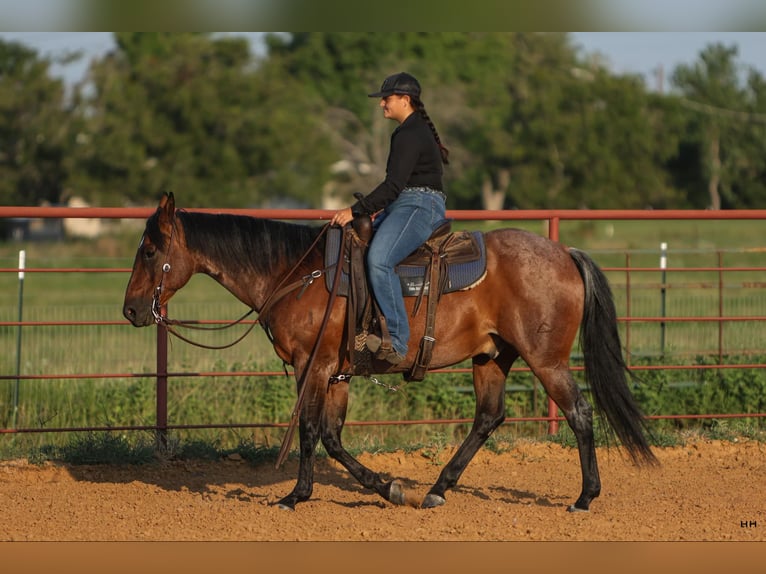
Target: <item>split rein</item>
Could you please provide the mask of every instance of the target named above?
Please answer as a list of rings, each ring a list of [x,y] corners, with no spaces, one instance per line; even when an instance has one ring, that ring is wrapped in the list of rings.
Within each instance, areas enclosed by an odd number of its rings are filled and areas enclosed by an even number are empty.
[[[168,332],[185,342],[198,347],[213,350],[220,350],[229,348],[240,342],[252,331],[256,324],[260,324],[266,329],[266,325],[261,321],[261,317],[265,317],[272,306],[289,293],[301,288],[297,298],[301,297],[306,288],[313,284],[315,280],[321,278],[333,265],[323,269],[315,270],[292,283],[284,285],[287,280],[295,271],[316,246],[329,227],[329,223],[324,226],[312,244],[295,265],[286,273],[266,300],[257,319],[253,321],[243,334],[228,344],[220,345],[208,345],[190,339],[177,331],[175,327],[208,331],[218,331],[228,329],[241,323],[248,317],[256,311],[253,307],[237,320],[218,326],[201,326],[198,321],[187,321],[168,318],[163,312],[160,298],[162,293],[164,277],[172,270],[169,260],[176,223],[174,219],[171,231],[168,250],[165,262],[162,267],[162,275],[159,283],[154,291],[151,310],[156,324],[164,326]]]

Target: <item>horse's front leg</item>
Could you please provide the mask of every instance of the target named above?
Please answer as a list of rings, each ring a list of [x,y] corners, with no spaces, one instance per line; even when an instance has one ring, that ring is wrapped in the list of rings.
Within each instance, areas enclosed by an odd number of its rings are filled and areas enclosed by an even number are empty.
[[[296,484],[291,492],[277,503],[280,508],[288,510],[295,510],[296,503],[308,500],[313,492],[313,476],[315,461],[315,451],[319,436],[317,421],[311,420],[302,413],[300,417],[299,428],[300,455],[298,477]]]
[[[303,384],[307,385],[299,416],[299,465],[298,478],[295,486],[291,492],[277,503],[281,509],[295,510],[296,503],[308,500],[313,492],[313,479],[315,460],[315,452],[320,434],[321,416],[324,400],[325,383],[322,383],[323,377],[327,371],[322,369],[320,373],[308,375]],[[300,396],[300,387],[297,392]],[[300,372],[296,368],[296,373]]]
[[[345,467],[363,486],[376,492],[386,500],[395,504],[401,505],[405,504],[405,498],[403,486],[398,480],[385,482],[379,474],[366,467],[357,460],[342,446],[341,435],[347,411],[349,382],[344,380],[329,383],[322,413],[321,436],[322,443],[329,455]]]

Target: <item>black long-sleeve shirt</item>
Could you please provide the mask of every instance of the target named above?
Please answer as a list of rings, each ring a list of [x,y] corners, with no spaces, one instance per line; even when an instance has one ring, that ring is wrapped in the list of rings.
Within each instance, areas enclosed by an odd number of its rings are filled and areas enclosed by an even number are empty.
[[[430,127],[421,114],[416,111],[411,114],[392,132],[385,179],[370,193],[353,204],[351,208],[355,215],[364,214],[371,215],[392,203],[405,187],[427,187],[437,190],[442,190],[442,163],[441,152]]]

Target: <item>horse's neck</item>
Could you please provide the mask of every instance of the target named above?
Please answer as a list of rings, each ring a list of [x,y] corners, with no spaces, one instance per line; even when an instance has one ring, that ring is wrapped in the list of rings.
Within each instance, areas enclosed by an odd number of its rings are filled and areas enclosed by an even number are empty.
[[[202,257],[202,261],[198,271],[211,277],[243,303],[259,312],[267,302],[274,303],[274,297],[279,291],[301,279],[305,273],[295,268],[298,262],[285,262],[268,272],[257,272],[247,266],[237,265],[230,263],[226,265],[212,260],[208,257]]]
[[[269,289],[262,280],[246,281],[241,280],[237,281],[228,273],[221,275],[210,275],[215,280],[231,293],[244,304],[253,309],[259,312],[268,295],[264,295]]]
[[[244,271],[240,268],[235,269],[233,265],[223,266],[218,262],[203,259],[199,268],[198,272],[208,275],[227,290],[245,305],[259,311],[267,298],[270,287],[270,279],[266,277],[248,271]]]
[[[188,215],[185,220],[186,244],[195,261],[195,272],[209,275],[246,305],[259,311],[265,303],[283,284],[295,281],[305,271],[295,269],[298,260],[307,253],[314,234],[305,229],[263,219],[226,217],[222,219],[205,215]]]

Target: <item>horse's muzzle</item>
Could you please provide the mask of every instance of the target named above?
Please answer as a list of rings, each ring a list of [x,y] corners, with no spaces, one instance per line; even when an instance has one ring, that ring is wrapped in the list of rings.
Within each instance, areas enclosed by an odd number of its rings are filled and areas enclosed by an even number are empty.
[[[145,310],[143,312],[139,312],[136,305],[126,302],[123,308],[123,314],[128,321],[135,327],[144,327],[153,324],[155,321],[150,308]]]

